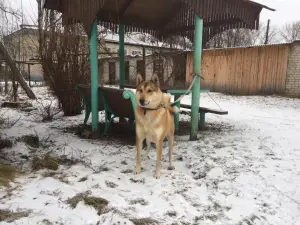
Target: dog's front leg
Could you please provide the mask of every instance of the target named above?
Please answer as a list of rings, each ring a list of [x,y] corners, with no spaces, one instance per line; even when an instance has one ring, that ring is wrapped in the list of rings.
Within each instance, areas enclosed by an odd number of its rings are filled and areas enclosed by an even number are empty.
[[[161,169],[162,153],[162,141],[158,141],[156,144],[156,153],[157,157],[156,162],[156,169],[154,177],[157,179],[161,178],[160,177]]]
[[[136,139],[136,147],[137,151],[136,160],[136,172],[134,173],[139,174],[141,171],[141,155],[143,142],[144,138],[141,138],[137,136]]]
[[[148,140],[146,140],[147,148],[146,146],[146,151],[144,159],[145,161],[148,160],[148,155],[151,148],[151,142]]]

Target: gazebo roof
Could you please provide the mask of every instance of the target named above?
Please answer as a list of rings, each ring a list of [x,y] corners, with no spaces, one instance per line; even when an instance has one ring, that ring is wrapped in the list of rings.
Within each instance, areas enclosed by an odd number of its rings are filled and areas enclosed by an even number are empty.
[[[82,22],[88,34],[89,34],[94,20],[98,18],[99,24],[117,33],[118,31],[118,24],[125,24],[125,32],[141,32],[148,33],[160,39],[170,36],[178,35],[187,37],[193,41],[195,21],[194,20],[194,13],[198,14],[204,21],[203,43],[207,41],[216,34],[229,29],[238,28],[258,29],[260,12],[263,8],[274,11],[275,10],[266,6],[247,0],[150,0],[91,0],[87,1],[83,0],[43,0],[43,7],[59,11],[63,14],[63,23],[66,25],[76,22]]]

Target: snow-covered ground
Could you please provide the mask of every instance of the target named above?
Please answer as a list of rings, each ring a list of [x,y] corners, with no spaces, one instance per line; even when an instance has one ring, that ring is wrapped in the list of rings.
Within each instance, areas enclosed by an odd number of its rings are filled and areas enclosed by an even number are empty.
[[[13,128],[1,129],[2,137],[15,139],[25,134],[37,134],[41,140],[46,140],[52,144],[35,152],[21,142],[16,142],[12,149],[4,149],[16,164],[23,165],[24,171],[29,171],[29,166],[34,154],[40,154],[51,151],[52,155],[65,155],[73,161],[77,159],[79,163],[72,165],[60,165],[57,176],[44,176],[45,170],[27,173],[16,179],[9,189],[0,188],[0,208],[13,211],[30,210],[29,216],[16,220],[12,224],[53,224],[76,225],[151,224],[145,220],[133,220],[150,218],[158,224],[191,224],[246,225],[250,224],[291,225],[300,225],[300,100],[273,96],[269,97],[254,96],[250,97],[230,96],[217,93],[202,93],[200,105],[204,106],[218,108],[210,96],[224,109],[229,111],[229,115],[221,116],[207,114],[208,129],[199,133],[199,141],[189,142],[189,135],[175,137],[174,161],[175,170],[167,171],[167,145],[165,145],[162,175],[159,180],[152,178],[155,167],[155,152],[153,148],[150,154],[150,160],[142,162],[143,172],[137,176],[133,174],[135,163],[135,146],[130,144],[126,145],[103,138],[94,140],[83,139],[71,132],[66,132],[65,128],[83,123],[84,114],[74,117],[63,117],[59,114],[53,122],[41,123],[37,111],[26,112],[9,109],[1,109],[1,115],[11,119],[20,118]],[[81,202],[73,209],[65,202],[70,198],[87,190],[91,196],[104,198],[109,201],[106,211],[99,216],[95,209]],[[34,92],[39,96],[39,102],[50,101],[45,87],[34,87]],[[183,102],[190,103],[190,96],[186,96]],[[40,103],[33,101],[33,105],[38,108]],[[188,116],[181,115],[181,119],[188,120]],[[11,224],[3,221],[1,224]],[[101,113],[99,118],[103,120]]]

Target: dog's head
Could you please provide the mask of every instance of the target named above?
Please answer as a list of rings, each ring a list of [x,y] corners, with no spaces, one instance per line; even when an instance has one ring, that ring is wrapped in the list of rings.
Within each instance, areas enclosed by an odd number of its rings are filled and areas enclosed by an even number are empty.
[[[158,76],[155,73],[152,77],[151,80],[145,82],[140,74],[138,74],[136,82],[137,87],[136,88],[136,96],[137,104],[141,106],[142,107],[150,108],[154,108],[156,107],[162,102],[163,98],[163,94],[161,90],[160,89],[160,85]]]

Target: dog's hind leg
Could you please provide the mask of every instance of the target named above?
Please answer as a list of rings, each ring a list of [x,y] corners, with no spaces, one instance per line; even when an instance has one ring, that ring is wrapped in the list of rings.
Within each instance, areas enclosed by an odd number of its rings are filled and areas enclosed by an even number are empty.
[[[151,142],[146,139],[146,143],[147,147],[146,148],[146,152],[144,158],[145,161],[148,160],[148,155],[151,148]]]
[[[168,170],[174,170],[175,168],[172,164],[172,157],[174,142],[174,137],[173,135],[169,135],[168,137],[169,153],[169,163]]]
[[[136,139],[136,148],[137,152],[136,159],[136,169],[135,174],[139,174],[141,171],[141,157],[142,147],[143,141],[144,139],[137,136]]]
[[[156,153],[157,157],[156,162],[156,169],[154,177],[157,179],[161,178],[160,177],[161,169],[162,151],[162,142],[160,141],[159,140],[156,144]]]

